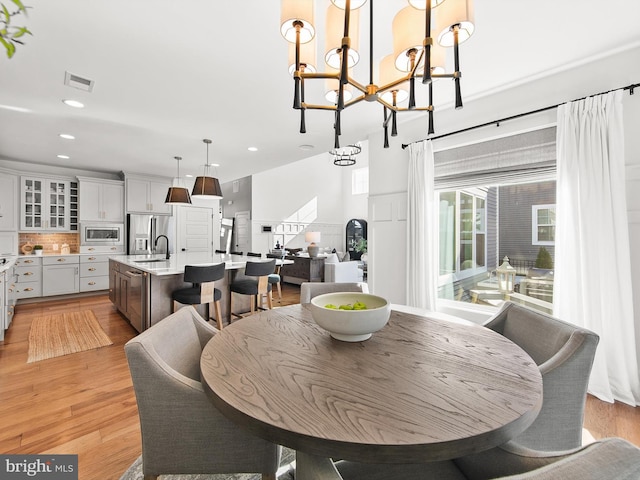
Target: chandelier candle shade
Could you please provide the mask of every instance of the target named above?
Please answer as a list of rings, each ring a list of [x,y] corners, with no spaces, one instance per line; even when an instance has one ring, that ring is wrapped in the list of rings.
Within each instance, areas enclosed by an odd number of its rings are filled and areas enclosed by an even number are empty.
[[[311,258],[314,258],[318,256],[320,247],[316,244],[321,240],[321,232],[305,232],[305,242],[310,243],[307,249],[308,253]]]
[[[177,161],[177,177],[174,183],[174,185],[169,188],[166,196],[165,203],[169,204],[184,205],[188,205],[192,203],[188,189],[185,187],[180,185],[182,182],[180,175],[179,163],[182,159],[182,157],[177,156],[173,158]]]
[[[209,170],[211,166],[209,163],[209,145],[213,142],[209,139],[203,139],[203,142],[206,144],[207,154],[206,164],[204,166],[204,175],[196,177],[196,178],[192,192],[192,196],[197,196],[214,199],[222,199],[223,197],[220,184],[218,178],[209,176]]]
[[[408,0],[408,5],[397,13],[392,21],[393,52],[382,60],[378,82],[374,82],[374,11],[373,0],[369,0],[369,80],[366,84],[356,81],[350,72],[360,59],[358,48],[359,10],[368,0],[332,0],[326,15],[325,47],[321,56],[327,65],[323,68],[314,64],[314,68],[308,68],[311,58],[315,63],[316,55],[308,50],[315,46],[314,37],[318,29],[314,22],[314,0],[281,0],[281,32],[284,38],[294,46],[289,49],[290,60],[288,64],[294,80],[294,95],[293,108],[300,111],[300,133],[306,133],[305,110],[331,110],[335,111],[334,126],[334,149],[340,149],[341,114],[343,110],[364,100],[383,104],[384,147],[388,148],[388,127],[392,124],[391,136],[397,135],[396,113],[407,111],[428,112],[428,134],[434,134],[433,80],[450,77],[454,82],[455,109],[463,107],[460,80],[459,45],[468,39],[474,32],[473,0]],[[307,102],[305,98],[305,81],[323,79],[331,85],[327,97],[328,104]],[[417,106],[415,92],[416,78],[428,87],[428,105]],[[445,69],[446,47],[453,47],[453,71],[448,73]],[[346,95],[349,88],[353,90],[351,98]]]

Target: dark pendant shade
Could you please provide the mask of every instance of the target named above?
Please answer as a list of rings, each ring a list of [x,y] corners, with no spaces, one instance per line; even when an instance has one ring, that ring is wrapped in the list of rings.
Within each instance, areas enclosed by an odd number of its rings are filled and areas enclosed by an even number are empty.
[[[218,179],[214,177],[202,176],[198,176],[195,181],[192,193],[193,196],[205,196],[209,198],[213,198],[222,199],[223,197],[220,184]]]
[[[173,186],[168,189],[168,192],[166,198],[165,203],[176,204],[192,204],[188,189],[184,187],[177,187]]]

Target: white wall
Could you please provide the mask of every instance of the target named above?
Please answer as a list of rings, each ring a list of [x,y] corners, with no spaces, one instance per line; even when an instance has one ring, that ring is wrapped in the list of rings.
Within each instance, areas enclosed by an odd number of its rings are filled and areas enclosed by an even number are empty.
[[[356,158],[356,165],[347,167],[334,167],[342,172],[343,190],[342,195],[344,200],[343,205],[343,213],[342,222],[345,228],[348,221],[355,218],[366,220],[368,215],[368,194],[352,195],[352,173],[354,169],[368,167],[369,163],[369,156],[368,141],[361,142],[362,152]]]
[[[343,173],[342,167],[336,167],[328,153],[323,153],[294,163],[257,174],[252,177],[252,250],[263,253],[274,247],[273,235],[261,231],[262,225],[276,225],[284,221],[289,221],[314,225],[307,230],[319,231],[323,234],[320,246],[338,249],[344,243],[342,230],[344,216]],[[300,233],[288,246],[293,248],[306,247],[304,240],[304,233]]]

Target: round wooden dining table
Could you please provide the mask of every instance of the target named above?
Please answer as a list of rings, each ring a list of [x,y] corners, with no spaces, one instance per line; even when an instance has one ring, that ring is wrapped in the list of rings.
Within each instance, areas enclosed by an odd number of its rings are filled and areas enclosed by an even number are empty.
[[[519,347],[496,332],[480,326],[444,321],[392,310],[388,324],[365,342],[351,343],[335,340],[313,321],[308,305],[293,305],[259,313],[235,322],[215,335],[204,348],[201,359],[202,383],[215,406],[232,421],[265,439],[313,455],[371,463],[420,463],[450,459],[488,449],[506,442],[521,433],[534,421],[542,405],[542,379],[536,363]]]

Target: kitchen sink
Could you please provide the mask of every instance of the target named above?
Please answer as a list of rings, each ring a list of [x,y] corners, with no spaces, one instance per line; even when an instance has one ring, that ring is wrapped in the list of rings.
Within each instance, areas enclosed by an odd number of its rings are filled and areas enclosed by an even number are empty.
[[[163,262],[167,262],[170,260],[164,259],[146,259],[142,260],[134,260],[133,263],[152,263]]]

